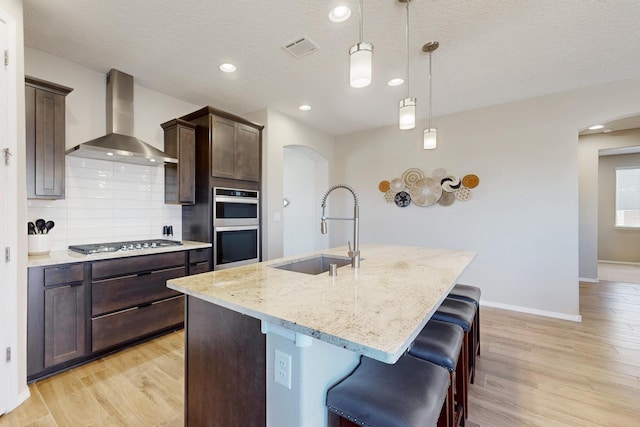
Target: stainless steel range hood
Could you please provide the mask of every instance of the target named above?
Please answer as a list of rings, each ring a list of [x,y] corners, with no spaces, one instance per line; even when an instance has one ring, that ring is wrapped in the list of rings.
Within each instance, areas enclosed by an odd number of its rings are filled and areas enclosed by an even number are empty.
[[[178,160],[133,136],[134,121],[133,86],[133,76],[112,68],[107,74],[106,113],[106,125],[107,135],[89,141],[76,146],[66,151],[66,154],[72,156],[129,163],[151,166],[156,166],[166,163],[178,163]]]

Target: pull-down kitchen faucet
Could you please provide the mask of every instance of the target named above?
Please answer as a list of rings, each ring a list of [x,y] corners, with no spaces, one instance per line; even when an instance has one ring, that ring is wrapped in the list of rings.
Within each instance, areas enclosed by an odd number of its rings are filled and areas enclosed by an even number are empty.
[[[331,187],[324,195],[322,199],[321,234],[327,234],[327,220],[349,220],[354,222],[354,238],[353,236],[354,243],[353,250],[351,250],[351,244],[349,242],[349,250],[348,255],[351,259],[352,268],[359,268],[360,262],[359,239],[359,210],[357,194],[353,188],[347,185],[339,184]],[[326,203],[326,199],[331,192],[339,188],[344,188],[352,193],[354,200],[354,214],[353,218],[338,218],[326,217],[325,213]]]

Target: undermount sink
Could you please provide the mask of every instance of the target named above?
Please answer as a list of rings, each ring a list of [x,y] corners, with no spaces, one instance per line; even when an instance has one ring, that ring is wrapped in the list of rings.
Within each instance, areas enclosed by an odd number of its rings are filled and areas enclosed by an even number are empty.
[[[335,264],[339,267],[351,264],[351,259],[347,257],[340,257],[325,255],[318,255],[310,258],[294,261],[279,265],[271,266],[274,268],[290,271],[313,275],[317,275],[329,271],[330,267],[330,264]]]

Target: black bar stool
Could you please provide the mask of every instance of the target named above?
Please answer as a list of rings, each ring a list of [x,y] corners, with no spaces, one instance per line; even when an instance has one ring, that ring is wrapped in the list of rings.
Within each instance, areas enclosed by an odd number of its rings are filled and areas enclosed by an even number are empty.
[[[475,332],[473,320],[475,316],[476,308],[475,304],[460,300],[445,298],[432,317],[432,319],[455,324],[461,327],[464,332],[462,356],[464,369],[463,372],[465,387],[463,395],[463,406],[467,411],[468,405],[468,387],[474,374],[475,368]]]
[[[474,303],[476,306],[476,315],[474,319],[474,324],[476,332],[476,355],[480,355],[480,308],[479,303],[481,296],[481,289],[475,286],[460,284],[456,284],[452,290],[448,295],[448,298],[457,299]]]
[[[387,364],[362,356],[360,365],[350,375],[328,390],[326,400],[329,413],[329,427],[360,426],[408,427],[419,426],[448,426],[447,391],[449,387],[449,376],[447,370],[436,365],[405,354],[394,364]]]
[[[430,319],[409,348],[410,355],[438,365],[449,370],[450,376],[450,384],[448,392],[448,399],[449,413],[454,415],[450,417],[449,424],[452,427],[466,424],[465,419],[468,415],[468,410],[464,407],[463,400],[466,386],[463,373],[465,367],[460,357],[463,345],[464,333],[461,327],[455,324]]]

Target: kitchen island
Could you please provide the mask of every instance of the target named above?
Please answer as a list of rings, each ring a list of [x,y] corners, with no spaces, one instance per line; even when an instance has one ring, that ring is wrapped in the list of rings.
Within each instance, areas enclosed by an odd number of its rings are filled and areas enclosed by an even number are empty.
[[[326,426],[327,418],[324,402],[327,389],[352,371],[362,355],[392,364],[403,354],[475,256],[475,252],[415,247],[370,244],[361,246],[362,260],[359,270],[348,265],[338,268],[336,277],[325,273],[313,275],[290,271],[276,267],[311,258],[318,254],[346,256],[347,248],[335,248],[308,255],[275,260],[170,280],[168,286],[187,295],[186,328],[185,421],[190,425]]]

